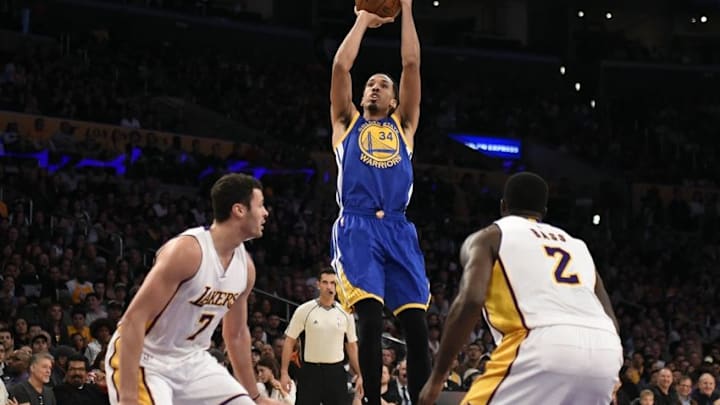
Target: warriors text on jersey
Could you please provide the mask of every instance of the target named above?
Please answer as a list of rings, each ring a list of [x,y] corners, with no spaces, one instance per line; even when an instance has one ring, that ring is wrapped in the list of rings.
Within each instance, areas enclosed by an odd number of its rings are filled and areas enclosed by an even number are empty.
[[[167,355],[175,357],[181,357],[209,348],[212,335],[222,318],[247,287],[247,258],[243,244],[237,247],[226,270],[224,269],[215,249],[209,230],[201,227],[187,230],[180,236],[193,236],[198,242],[202,252],[201,262],[197,272],[194,276],[182,282],[168,304],[148,326],[145,339],[145,351],[155,355]]]
[[[341,209],[382,210],[388,213],[399,213],[404,212],[410,200],[413,182],[412,149],[406,138],[397,115],[374,121],[368,121],[356,112],[345,135],[333,145],[338,167],[337,201]]]

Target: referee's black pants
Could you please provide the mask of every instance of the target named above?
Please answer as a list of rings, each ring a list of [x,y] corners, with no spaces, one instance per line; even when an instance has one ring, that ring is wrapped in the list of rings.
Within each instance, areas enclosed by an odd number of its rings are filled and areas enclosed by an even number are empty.
[[[342,362],[329,364],[317,363],[309,363],[305,362],[299,370],[298,377],[296,400],[295,405],[342,405],[347,403],[348,396],[347,381],[347,375]]]

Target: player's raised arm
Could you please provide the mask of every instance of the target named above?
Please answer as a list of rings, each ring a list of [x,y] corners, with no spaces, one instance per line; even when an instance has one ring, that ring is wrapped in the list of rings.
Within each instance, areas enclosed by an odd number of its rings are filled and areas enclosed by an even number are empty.
[[[144,336],[170,301],[182,282],[192,277],[198,270],[201,260],[201,249],[195,237],[181,236],[170,241],[159,251],[154,265],[127,309],[119,325],[121,332],[118,340],[119,352],[119,374],[112,379],[117,385],[121,403],[137,403],[139,391],[138,384],[138,377],[140,357],[143,347]]]
[[[368,28],[375,28],[392,21],[392,18],[382,18],[374,14],[361,10],[356,12],[357,17],[353,26],[337,50],[333,63],[330,94],[331,108],[331,119],[334,131],[333,138],[343,134],[336,134],[346,128],[352,118],[353,114],[357,111],[352,101],[352,83],[350,71],[358,54],[363,37]],[[335,126],[341,126],[342,130],[335,132]]]
[[[401,46],[402,70],[399,89],[400,98],[397,112],[400,116],[401,122],[408,137],[413,138],[418,125],[420,112],[421,90],[420,63],[420,45],[416,29],[412,12],[412,0],[401,0],[402,7],[401,20]]]

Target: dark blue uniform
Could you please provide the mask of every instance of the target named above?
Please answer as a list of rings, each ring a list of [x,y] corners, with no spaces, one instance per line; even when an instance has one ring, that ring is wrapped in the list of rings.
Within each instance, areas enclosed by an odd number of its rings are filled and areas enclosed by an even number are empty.
[[[377,299],[397,314],[408,307],[426,309],[429,299],[429,289],[415,226],[405,218],[405,211],[412,195],[413,183],[412,153],[396,115],[377,121],[368,121],[356,113],[344,137],[333,146],[338,166],[337,202],[340,208],[340,214],[333,227],[332,242],[332,264],[339,278],[338,295],[342,303],[349,308],[362,299],[371,298]]]

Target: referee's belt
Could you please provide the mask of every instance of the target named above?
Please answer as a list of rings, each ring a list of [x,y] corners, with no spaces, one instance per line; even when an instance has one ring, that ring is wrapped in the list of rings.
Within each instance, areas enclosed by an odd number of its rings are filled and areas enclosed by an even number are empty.
[[[345,362],[341,361],[333,363],[320,363],[308,362],[307,361],[303,362],[304,365],[317,366],[332,366],[343,365],[344,363]]]
[[[359,208],[343,208],[343,214],[355,215],[359,216],[372,217],[379,219],[406,219],[405,211],[386,211],[381,209]]]

